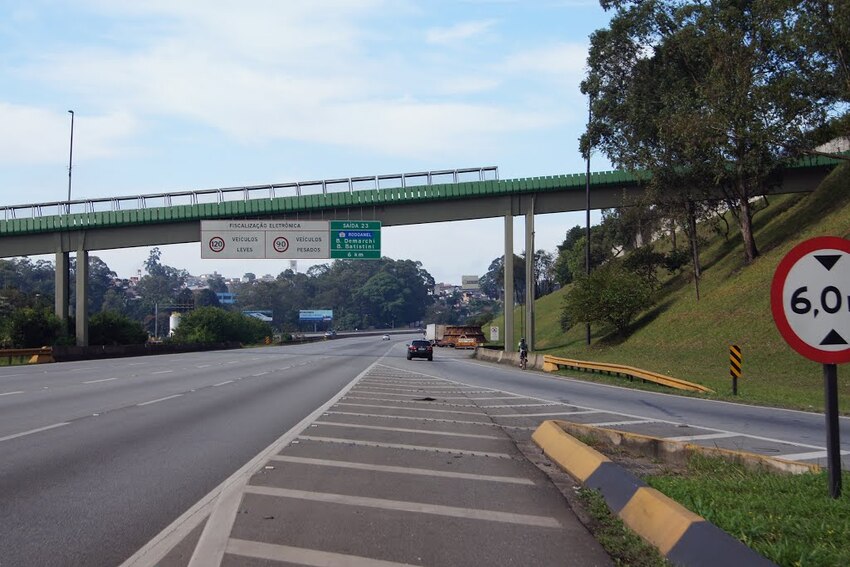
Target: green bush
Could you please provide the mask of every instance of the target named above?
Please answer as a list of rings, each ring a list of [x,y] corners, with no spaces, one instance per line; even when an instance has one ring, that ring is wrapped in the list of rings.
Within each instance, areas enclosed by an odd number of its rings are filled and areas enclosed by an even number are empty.
[[[103,311],[92,316],[89,321],[89,344],[94,345],[125,345],[146,343],[147,334],[139,322],[133,320],[115,311]]]
[[[35,348],[45,346],[51,346],[55,343],[61,332],[61,321],[47,308],[37,309],[28,307],[19,309],[13,312],[9,326],[9,336],[14,348]]]
[[[642,276],[612,262],[591,272],[589,276],[583,275],[578,278],[573,288],[565,295],[561,321],[574,323],[603,323],[611,325],[619,333],[623,334],[635,317],[653,304],[653,289],[651,284]]]
[[[271,336],[273,332],[270,326],[256,318],[214,307],[202,307],[183,315],[179,326],[175,332],[173,340],[180,343],[203,343],[226,342],[231,341],[245,343],[260,343],[267,336]]]

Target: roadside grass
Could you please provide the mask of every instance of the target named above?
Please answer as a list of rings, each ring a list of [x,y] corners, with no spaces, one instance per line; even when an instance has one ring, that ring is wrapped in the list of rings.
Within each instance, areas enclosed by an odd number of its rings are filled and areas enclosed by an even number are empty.
[[[651,476],[644,479],[647,483],[735,537],[761,554],[781,566],[829,567],[850,564],[850,473],[844,471],[842,479],[844,491],[839,500],[828,497],[827,471],[794,475],[751,470],[725,460],[696,454],[690,459],[686,474]]]
[[[735,223],[729,219],[729,235],[720,235],[706,222],[701,227],[702,235],[707,241],[701,252],[703,275],[700,281],[700,301],[696,300],[693,283],[689,274],[676,275],[663,280],[658,303],[635,321],[626,337],[613,336],[608,329],[593,326],[591,346],[585,345],[585,325],[576,325],[564,333],[560,328],[561,303],[568,287],[536,301],[535,351],[577,359],[624,364],[657,372],[708,386],[717,393],[708,397],[755,404],[822,412],[824,405],[822,365],[808,360],[791,349],[776,329],[770,308],[770,284],[779,261],[798,242],[820,235],[831,235],[850,238],[850,163],[836,168],[814,193],[771,196],[754,217],[756,240],[762,255],[749,266],[744,266],[741,240]],[[738,396],[733,396],[729,367],[729,347],[734,344],[742,347],[744,376],[738,381]],[[839,379],[839,406],[842,413],[850,413],[850,380]],[[637,383],[586,373],[568,372],[569,376],[631,387]],[[524,308],[517,307],[514,314],[515,340],[522,336]],[[504,317],[493,321],[504,332]],[[659,247],[670,246],[662,240]]]
[[[588,529],[611,557],[615,565],[639,567],[662,567],[670,565],[657,549],[645,541],[625,525],[620,518],[612,514],[605,501],[598,491],[582,488],[577,493],[591,519]]]

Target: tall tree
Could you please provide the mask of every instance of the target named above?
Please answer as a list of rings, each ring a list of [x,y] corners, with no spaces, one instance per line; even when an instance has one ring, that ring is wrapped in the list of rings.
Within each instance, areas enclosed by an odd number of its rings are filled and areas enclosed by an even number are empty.
[[[706,188],[721,192],[740,227],[747,264],[759,255],[752,228],[751,197],[767,192],[772,172],[807,145],[807,132],[826,121],[832,98],[811,88],[811,77],[798,65],[799,55],[789,53],[788,43],[803,36],[794,32],[792,24],[801,16],[796,0],[716,0],[701,2],[685,0],[602,0],[603,8],[616,10],[609,27],[593,33],[588,61],[589,72],[582,88],[592,99],[592,119],[585,142],[602,149],[617,166],[644,170],[665,180],[665,190],[677,186],[698,192],[683,201],[698,199]]]

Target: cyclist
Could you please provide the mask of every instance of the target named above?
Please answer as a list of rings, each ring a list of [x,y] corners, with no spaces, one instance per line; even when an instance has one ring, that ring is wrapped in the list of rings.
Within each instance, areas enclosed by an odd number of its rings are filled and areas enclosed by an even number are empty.
[[[520,355],[520,365],[523,370],[526,366],[528,354],[528,346],[524,337],[521,338],[519,343],[518,348]]]

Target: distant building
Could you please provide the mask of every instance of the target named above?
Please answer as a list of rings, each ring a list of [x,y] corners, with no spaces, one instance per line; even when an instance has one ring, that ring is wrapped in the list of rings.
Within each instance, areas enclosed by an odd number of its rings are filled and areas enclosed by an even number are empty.
[[[234,293],[226,292],[217,292],[216,295],[218,299],[220,304],[226,305],[230,305],[235,304],[236,295]]]

